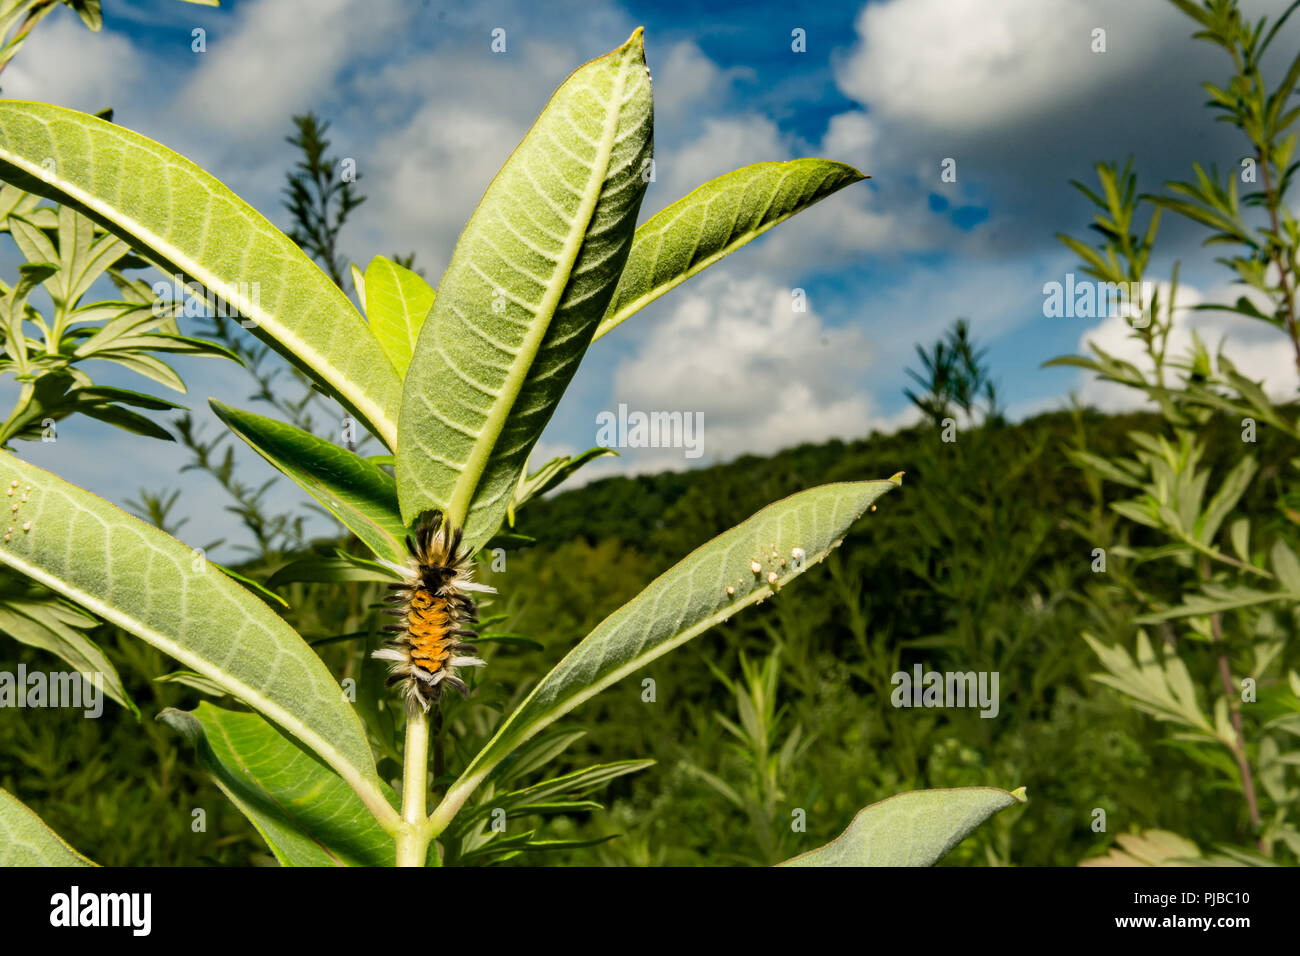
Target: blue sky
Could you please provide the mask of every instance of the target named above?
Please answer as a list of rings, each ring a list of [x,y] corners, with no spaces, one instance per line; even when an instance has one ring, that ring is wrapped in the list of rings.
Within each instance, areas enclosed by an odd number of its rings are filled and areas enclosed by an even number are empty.
[[[913,420],[902,390],[915,343],[932,341],[960,315],[971,320],[1014,418],[1062,405],[1070,395],[1113,409],[1126,399],[1065,369],[1040,370],[1043,360],[1077,350],[1088,335],[1122,353],[1125,329],[1116,320],[1043,317],[1043,285],[1076,268],[1054,233],[1082,233],[1091,212],[1067,181],[1091,178],[1094,161],[1134,155],[1145,189],[1189,173],[1192,161],[1235,167],[1243,146],[1231,128],[1210,121],[1198,83],[1226,75],[1218,52],[1192,43],[1190,23],[1160,0],[883,0],[879,2],[492,2],[467,5],[411,0],[236,0],[214,10],[168,0],[105,0],[105,28],[93,36],[66,10],[49,17],[3,75],[3,94],[92,111],[112,105],[118,121],[189,155],[283,227],[288,225],[279,194],[294,153],[284,142],[292,115],[313,109],[331,121],[332,154],[356,160],[368,199],[343,237],[345,255],[363,265],[375,254],[415,251],[418,265],[436,281],[478,196],[553,90],[575,66],[620,44],[636,25],[643,25],[656,99],[656,178],[643,203],[643,219],[708,179],[750,162],[818,155],[849,162],[872,176],[790,221],[658,301],[592,348],[533,459],[594,445],[598,412],[618,408],[704,412],[705,456],[690,462],[679,449],[635,450],[593,466],[591,474],[684,467],[831,437],[855,438]],[[178,474],[184,451],[73,420],[54,444],[20,449],[32,460],[121,503],[141,488],[180,488],[191,544],[230,535],[221,491],[201,474]],[[1159,278],[1181,259],[1189,301],[1227,298],[1226,278],[1191,230],[1170,221],[1152,271]],[[1229,335],[1241,366],[1278,389],[1294,388],[1294,372],[1259,330],[1198,316],[1203,336]],[[206,419],[207,396],[248,408],[249,380],[232,364],[191,361],[180,366],[190,390],[182,399]],[[147,388],[131,374],[105,369],[104,383]],[[1281,0],[1245,0],[1248,12],[1277,14]],[[791,313],[791,289],[805,289],[810,310]],[[285,508],[302,500],[286,483],[274,500]],[[248,481],[272,473],[249,453]],[[506,53],[489,48],[494,28],[506,30]],[[940,179],[944,159],[956,160],[957,182]],[[206,51],[192,52],[192,30],[205,30]],[[1090,49],[1097,28],[1106,30],[1106,52]],[[794,30],[804,31],[806,52],[791,50]],[[1296,48],[1294,29],[1278,48]]]

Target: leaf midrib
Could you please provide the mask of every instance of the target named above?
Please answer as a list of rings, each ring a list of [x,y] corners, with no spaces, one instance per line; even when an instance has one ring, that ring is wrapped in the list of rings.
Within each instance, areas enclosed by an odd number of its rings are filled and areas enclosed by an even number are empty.
[[[707,630],[728,619],[739,611],[775,594],[777,590],[765,582],[741,598],[722,607],[718,611],[631,659],[626,664],[570,696],[566,696],[544,712],[531,718],[529,722],[534,729],[516,740],[514,747],[521,745],[558,717],[575,709],[608,687],[644,666],[648,662],[668,653]],[[472,793],[505,755],[479,766],[479,757],[491,750],[508,728],[503,728],[487,743],[444,797],[444,802],[450,803],[454,795]],[[832,547],[827,547],[806,559],[802,574],[825,559]],[[548,673],[529,695],[515,709],[507,720],[524,711],[550,674]],[[720,572],[725,562],[719,561],[718,567]],[[653,581],[645,590],[654,586]]]
[[[288,809],[267,787],[263,785],[235,745],[227,727],[219,721],[215,721],[228,752],[235,763],[247,778],[251,785],[260,790],[269,802],[280,811],[291,827],[317,847],[338,866],[346,865],[340,855],[336,853],[319,838],[307,830],[295,814]],[[213,774],[214,783],[234,802],[242,802]],[[269,838],[269,834],[263,833],[264,838],[283,865],[292,865],[288,860],[284,859]],[[251,814],[246,814],[247,818],[257,826]]]
[[[700,260],[667,281],[650,287],[647,292],[602,319],[592,338],[593,343],[641,309],[700,272],[776,226],[827,198],[823,196],[804,206],[798,206],[769,221],[763,221],[764,212],[758,218],[759,226],[738,234],[730,233],[731,239],[715,253]],[[768,199],[769,210],[794,169],[788,169],[781,172],[777,185]],[[688,202],[695,193],[711,184],[705,183],[678,202]],[[672,225],[671,220],[657,227],[661,234]],[[697,230],[695,239],[697,248],[703,230],[702,224]],[[685,205],[678,215],[684,215],[695,210]],[[816,189],[821,188],[830,177],[828,172]],[[791,160],[790,165],[801,161]]]
[[[628,70],[628,56],[623,51],[596,159],[593,163],[587,186],[560,255],[521,347],[453,490],[447,509],[448,518],[455,526],[463,526],[476,490],[511,411],[526,381],[528,373],[571,278],[574,265],[586,239],[587,232],[609,170],[609,163],[624,107],[623,96]]]
[[[378,818],[386,807],[388,814],[395,818],[395,812],[363,770],[353,764],[327,740],[281,706],[264,695],[138,619],[32,563],[26,561],[12,551],[0,549],[0,560],[29,577],[66,596],[93,613],[135,634],[195,671],[212,679],[298,738],[314,751],[352,787]]]
[[[200,266],[173,245],[134,219],[89,195],[69,181],[28,162],[10,150],[0,147],[0,153],[7,162],[35,178],[54,187],[114,225],[126,229],[129,222],[133,237],[138,237],[153,249],[166,250],[168,262],[235,305],[246,315],[257,320],[259,327],[267,330],[276,329],[274,337],[286,348],[324,378],[356,407],[376,429],[380,437],[390,449],[397,445],[396,423],[390,420],[386,412],[365,393],[351,388],[349,381],[338,372],[333,362],[308,345],[266,310],[253,307],[253,303],[239,294],[237,289]]]

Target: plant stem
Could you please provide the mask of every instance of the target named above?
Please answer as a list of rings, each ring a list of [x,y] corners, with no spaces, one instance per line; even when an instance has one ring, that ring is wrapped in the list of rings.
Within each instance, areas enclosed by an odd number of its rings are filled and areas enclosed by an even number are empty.
[[[424,866],[431,835],[426,818],[426,802],[429,736],[429,723],[427,714],[418,708],[408,713],[406,729],[401,822],[396,833],[396,866]]]
[[[1279,280],[1283,295],[1282,310],[1287,333],[1292,340],[1297,368],[1300,369],[1300,330],[1297,326],[1297,318],[1295,312],[1295,300],[1291,289],[1287,261],[1283,254],[1283,248],[1274,240],[1282,235],[1277,214],[1277,209],[1283,197],[1274,193],[1269,170],[1269,157],[1265,155],[1262,149],[1257,149],[1258,162],[1261,171],[1273,238],[1270,238],[1274,261],[1279,271]]]
[[[1261,853],[1268,855],[1266,845],[1262,836],[1258,836],[1261,826],[1261,819],[1253,781],[1253,775],[1247,758],[1242,718],[1239,708],[1231,704],[1235,694],[1226,652],[1220,651],[1217,659],[1219,674],[1225,695],[1229,702],[1229,710],[1236,737],[1235,745],[1231,749],[1241,777],[1243,792],[1247,805],[1250,823],[1257,836],[1257,845]],[[1215,613],[1211,617],[1211,627],[1215,640],[1221,644],[1223,640],[1221,616]]]

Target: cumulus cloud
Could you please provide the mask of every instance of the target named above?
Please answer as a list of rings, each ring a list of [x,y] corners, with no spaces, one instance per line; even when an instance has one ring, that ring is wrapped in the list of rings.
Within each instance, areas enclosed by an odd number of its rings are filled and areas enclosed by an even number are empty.
[[[68,13],[45,20],[30,36],[17,56],[6,68],[3,77],[4,95],[9,98],[38,100],[93,113],[117,104],[113,96],[137,89],[146,70],[131,42],[126,36],[105,29],[93,35],[75,15]]]
[[[824,143],[839,144],[862,138],[871,144],[872,164],[886,209],[894,211],[897,197],[937,192],[955,204],[996,200],[989,223],[978,231],[992,250],[1014,255],[1029,250],[1080,219],[1081,199],[1066,185],[1070,179],[1093,180],[1092,163],[1134,155],[1145,186],[1189,175],[1193,161],[1234,164],[1246,148],[1238,132],[1208,119],[1200,83],[1207,79],[1222,80],[1231,68],[1223,51],[1189,38],[1196,25],[1170,3],[1121,0],[1007,0],[885,0],[864,5],[856,20],[856,44],[836,63],[838,88],[860,107],[832,119]],[[1175,221],[1166,225],[1165,240],[1193,247],[1201,239]],[[1280,14],[1286,0],[1260,0],[1250,5],[1250,16]],[[1279,51],[1293,46],[1298,26],[1289,23],[1276,44]],[[956,159],[957,182],[944,182],[939,174],[944,159]],[[1105,29],[1105,53],[1092,52],[1093,30]]]
[[[200,117],[211,133],[240,146],[275,141],[282,132],[289,116],[321,101],[323,94],[338,93],[340,75],[354,62],[391,43],[405,19],[400,5],[371,3],[366,0],[279,0],[238,6],[230,23],[207,37],[206,52],[197,55],[198,63],[177,95],[175,107],[183,115]]]
[[[1122,0],[1004,0],[993,4],[978,0],[892,0],[864,5],[855,24],[861,41],[839,67],[839,83],[844,92],[889,118],[959,130],[980,130],[1015,117],[1018,122],[1034,121],[1053,108],[1086,98],[1100,87],[1140,68],[1149,51],[1147,43],[1133,44],[1133,35],[1149,36],[1153,25],[1167,19],[1163,5]],[[1106,52],[1092,52],[1094,29],[1106,30]]]
[[[732,85],[736,80],[753,77],[753,70],[745,67],[722,68],[703,53],[697,43],[687,40],[673,45],[664,56],[654,58],[660,63],[651,65],[658,125],[687,124],[698,111],[724,101]]]
[[[863,383],[872,354],[861,328],[828,326],[815,311],[795,312],[793,290],[758,276],[742,279],[720,276],[697,286],[677,300],[671,314],[654,324],[636,355],[619,363],[614,373],[612,400],[633,410],[703,412],[705,460],[725,460],[746,452],[766,453],[801,442],[861,436],[879,421]],[[681,450],[670,450],[653,456],[657,467],[683,466]],[[650,455],[628,453],[629,460],[647,460]]]

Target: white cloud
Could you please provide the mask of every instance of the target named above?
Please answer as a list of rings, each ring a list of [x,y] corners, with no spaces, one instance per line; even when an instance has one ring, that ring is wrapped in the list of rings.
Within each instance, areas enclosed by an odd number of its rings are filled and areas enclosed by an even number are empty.
[[[822,149],[825,157],[848,163],[864,171],[870,168],[872,156],[880,134],[877,124],[865,112],[853,111],[833,116],[822,142]]]
[[[704,121],[699,135],[685,144],[674,149],[656,148],[656,181],[648,192],[646,202],[648,208],[657,209],[674,201],[700,184],[753,162],[790,159],[792,152],[776,124],[766,116],[748,114],[709,118]]]
[[[372,255],[415,250],[418,263],[435,282],[450,257],[454,243],[494,175],[526,133],[553,91],[590,51],[577,40],[552,42],[539,37],[519,44],[508,58],[462,48],[440,48],[403,59],[359,81],[357,110],[345,117],[347,128],[367,134],[349,141],[341,130],[335,137],[335,152],[357,154],[367,202],[359,208],[348,242],[364,265]]]
[[[651,62],[657,126],[666,123],[671,125],[684,124],[695,112],[718,105],[732,80],[753,75],[752,69],[741,67],[723,69],[706,56],[696,43],[684,40],[671,47],[660,63]]]
[[[18,54],[7,66],[3,75],[4,96],[11,98],[38,100],[88,112],[95,112],[118,103],[115,97],[136,88],[145,70],[128,38],[105,29],[94,35],[75,15],[68,13],[45,20],[34,30]]]
[[[1163,4],[1110,0],[999,0],[889,0],[864,6],[856,21],[859,43],[838,68],[837,78],[842,91],[887,117],[951,129],[970,130],[1042,114],[1058,104],[1087,96],[1100,84],[1141,66],[1148,46],[1132,40],[1150,32],[1150,24],[1169,15]],[[1106,53],[1092,53],[1092,30],[1106,29]]]
[[[227,29],[208,31],[205,52],[192,54],[200,61],[177,96],[175,106],[180,114],[200,123],[212,134],[241,145],[276,143],[292,114],[341,97],[340,76],[353,63],[385,45],[401,32],[404,15],[400,5],[354,0],[281,0],[240,5]]]
[[[628,404],[629,410],[703,412],[705,460],[725,460],[747,452],[767,453],[801,442],[862,436],[878,422],[863,384],[872,353],[861,330],[855,327],[831,328],[813,311],[794,312],[791,290],[764,278],[733,279],[722,276],[700,283],[678,300],[672,313],[654,324],[634,358],[623,361],[615,370],[611,402]],[[637,450],[624,451],[631,465],[652,459],[657,468],[685,466],[683,452],[679,449],[652,454]]]

